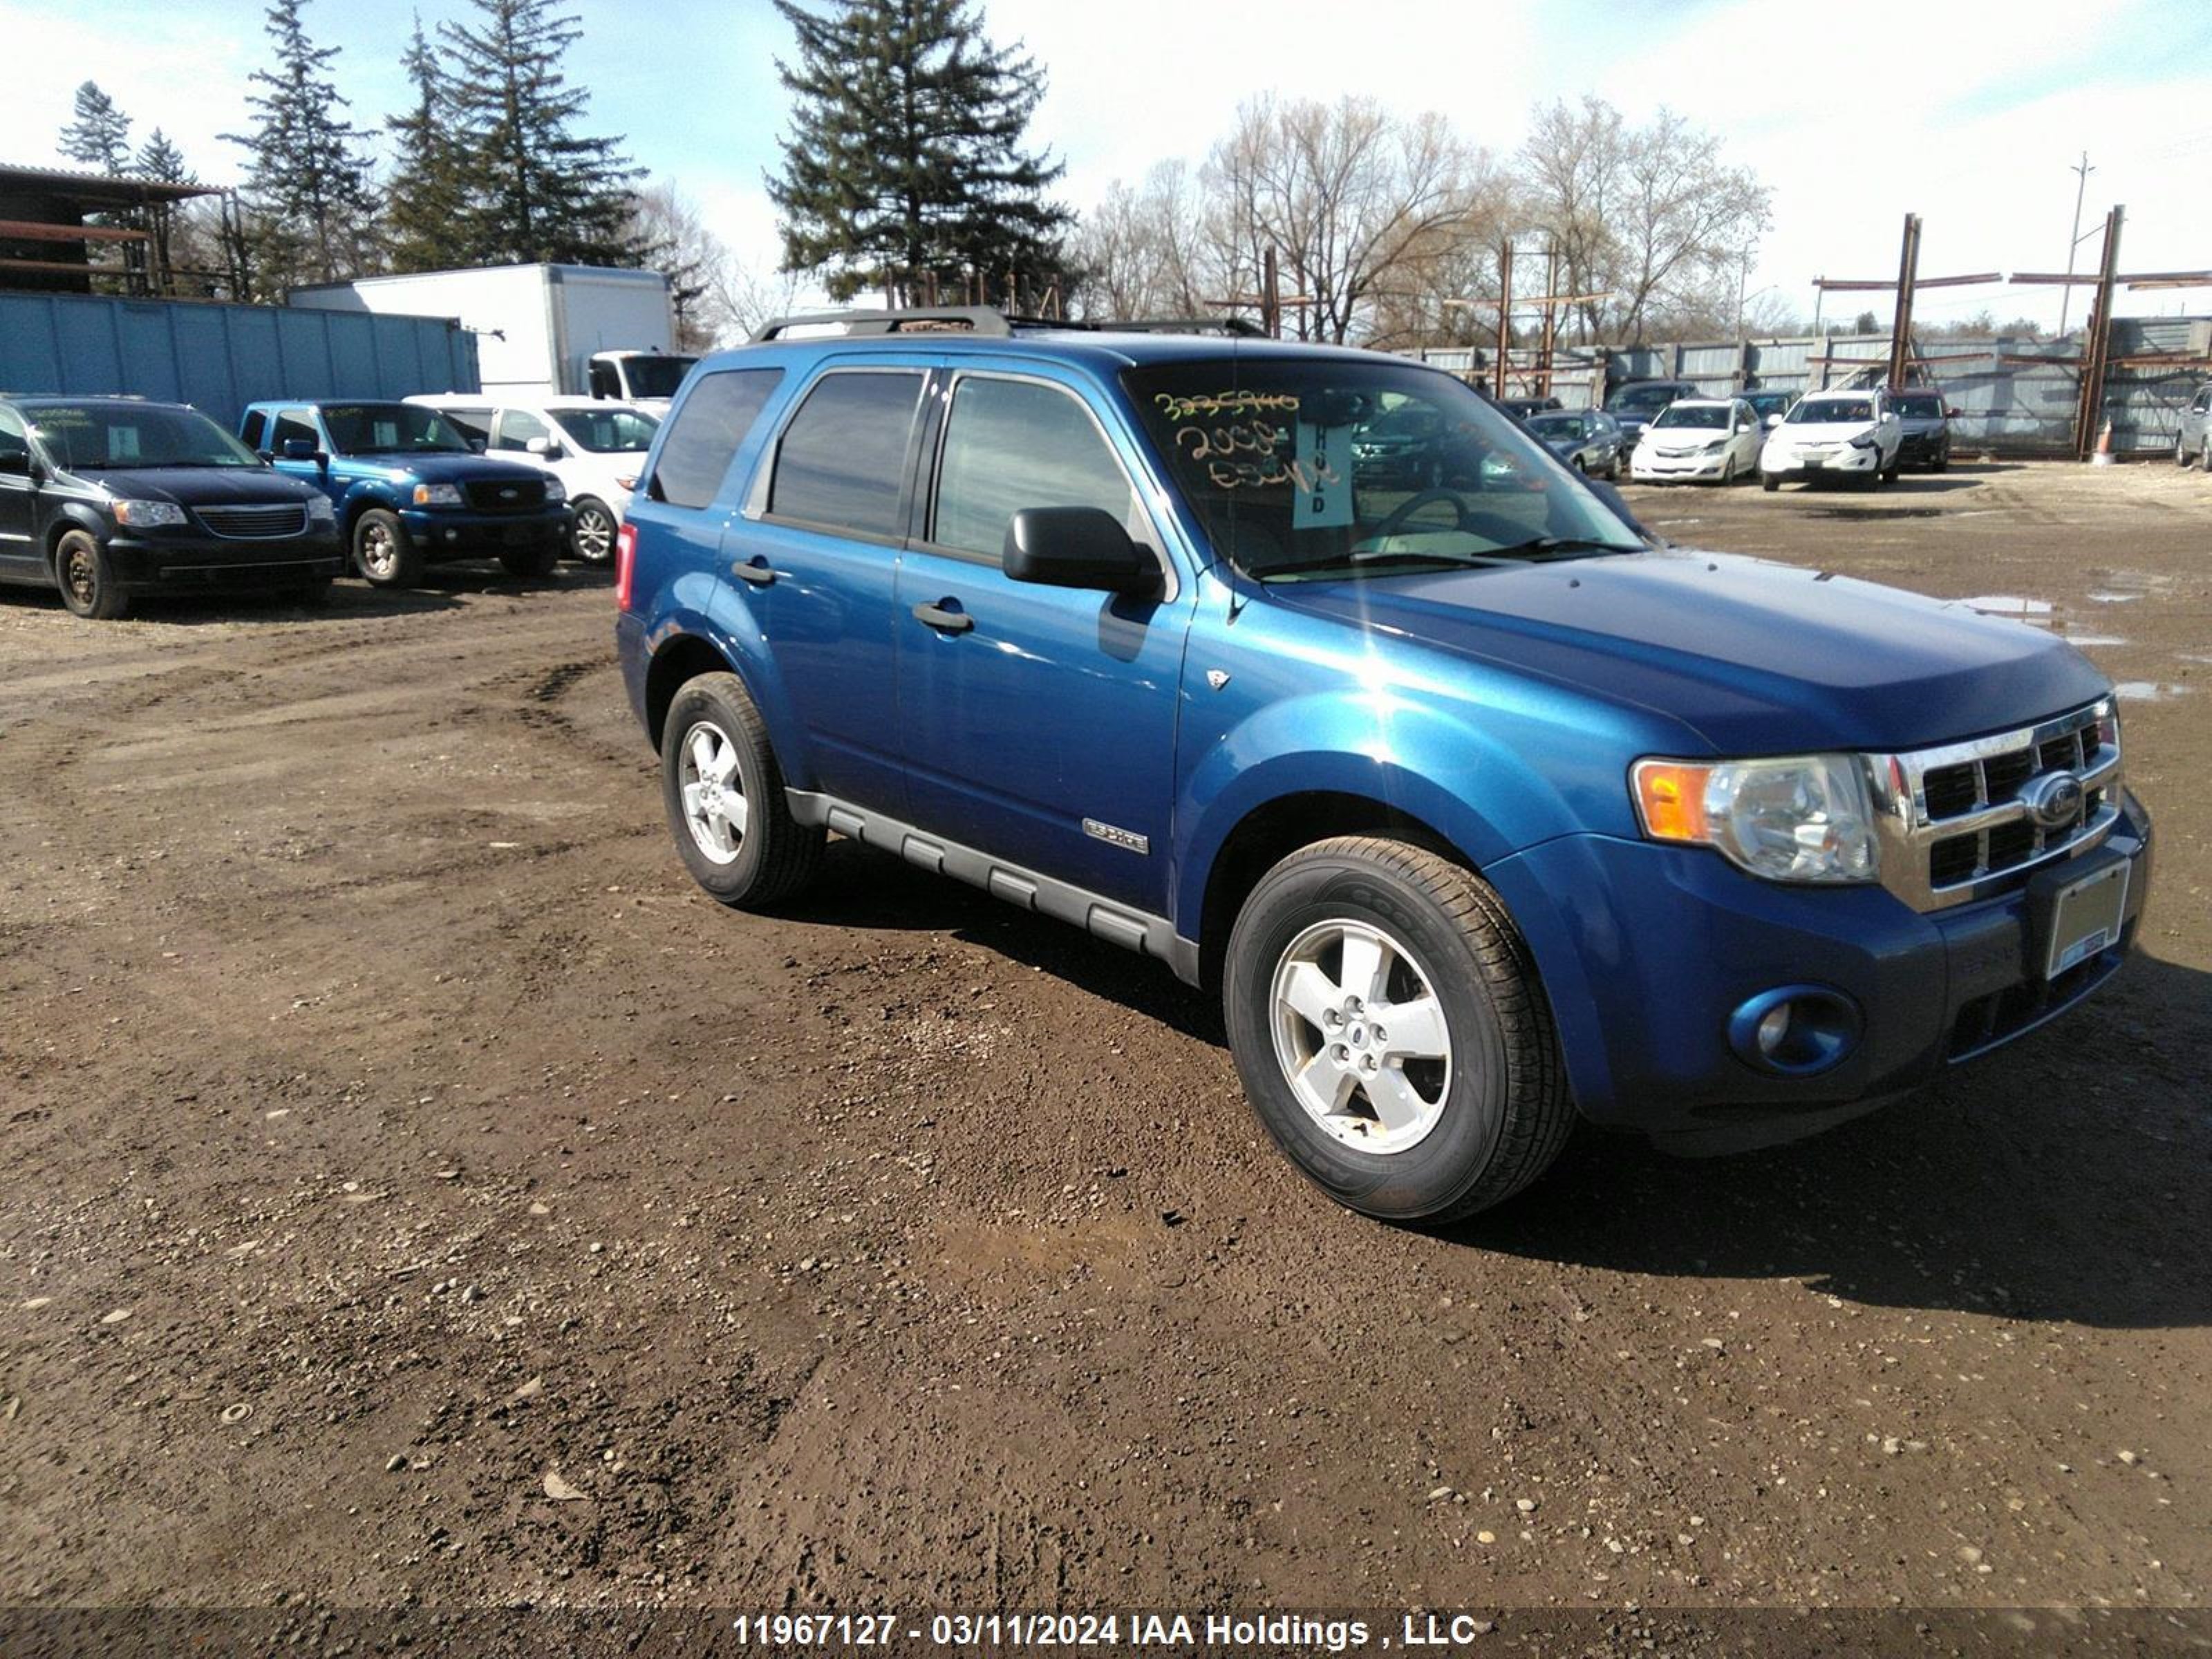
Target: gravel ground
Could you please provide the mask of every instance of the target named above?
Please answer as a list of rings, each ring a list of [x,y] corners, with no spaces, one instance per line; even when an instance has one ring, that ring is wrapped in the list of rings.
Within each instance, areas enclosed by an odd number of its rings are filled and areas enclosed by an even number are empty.
[[[684,877],[611,659],[607,584],[573,568],[535,588],[466,572],[397,598],[348,583],[319,611],[194,609],[93,627],[42,596],[0,589],[0,1604],[27,1606],[1121,1607],[2200,1607],[2212,1577],[2212,480],[2166,469],[1980,465],[1869,495],[1632,489],[1636,507],[1677,539],[2001,603],[2072,636],[2124,687],[2131,781],[2160,820],[2160,873],[2140,959],[2087,1011],[1880,1115],[1788,1150],[1695,1164],[1586,1133],[1536,1189],[1449,1236],[1393,1231],[1332,1208],[1264,1144],[1238,1090],[1216,1009],[1152,965],[842,842],[811,901],[777,920],[723,912]]]

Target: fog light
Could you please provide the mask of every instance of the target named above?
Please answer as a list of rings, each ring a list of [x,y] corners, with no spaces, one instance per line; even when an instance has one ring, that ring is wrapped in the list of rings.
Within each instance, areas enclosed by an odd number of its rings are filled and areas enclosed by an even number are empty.
[[[1731,1048],[1747,1063],[1765,1073],[1791,1077],[1808,1076],[1826,1071],[1844,1060],[1856,1046],[1863,1028],[1857,1006],[1843,994],[1825,987],[1798,985],[1774,988],[1747,1000],[1729,1018],[1728,1030]]]

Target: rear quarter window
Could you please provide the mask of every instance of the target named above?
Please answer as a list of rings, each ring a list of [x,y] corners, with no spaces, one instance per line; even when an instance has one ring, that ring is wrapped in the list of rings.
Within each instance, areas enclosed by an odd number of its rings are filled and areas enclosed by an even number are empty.
[[[896,538],[902,533],[901,503],[908,447],[923,379],[916,371],[832,371],[817,382],[782,434],[768,510],[774,516],[861,536]]]
[[[735,455],[783,374],[781,368],[717,371],[702,377],[677,412],[665,436],[650,486],[651,498],[680,507],[705,507],[715,501]]]
[[[266,417],[263,411],[252,410],[246,416],[241,435],[243,441],[248,447],[258,450],[263,447],[263,438],[266,424]]]

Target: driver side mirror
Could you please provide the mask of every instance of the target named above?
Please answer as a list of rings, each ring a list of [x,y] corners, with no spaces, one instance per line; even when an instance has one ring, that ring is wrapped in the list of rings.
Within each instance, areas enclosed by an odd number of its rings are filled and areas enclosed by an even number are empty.
[[[526,440],[524,447],[526,452],[542,459],[550,459],[559,458],[564,452],[558,441],[547,436],[534,436]]]
[[[1948,404],[1944,407],[1943,413],[1946,419],[1958,419],[1963,417],[1963,412],[1957,408]]]
[[[0,474],[29,477],[32,473],[31,459],[27,450],[21,451],[0,451]]]
[[[284,441],[282,448],[282,458],[290,460],[322,462],[323,457],[312,439],[291,438]]]
[[[1159,568],[1152,555],[1133,539],[1119,520],[1095,506],[1024,508],[1012,515],[1002,547],[1002,568],[1011,580],[1137,596],[1158,590]]]

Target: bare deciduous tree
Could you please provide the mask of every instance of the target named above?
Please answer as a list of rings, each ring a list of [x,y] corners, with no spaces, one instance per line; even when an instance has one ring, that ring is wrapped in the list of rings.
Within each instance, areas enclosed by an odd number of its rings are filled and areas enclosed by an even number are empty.
[[[627,234],[644,250],[644,264],[668,276],[677,318],[676,349],[695,353],[742,342],[767,318],[790,309],[799,278],[788,275],[763,282],[746,267],[707,221],[697,204],[671,181],[658,180],[633,193]]]

